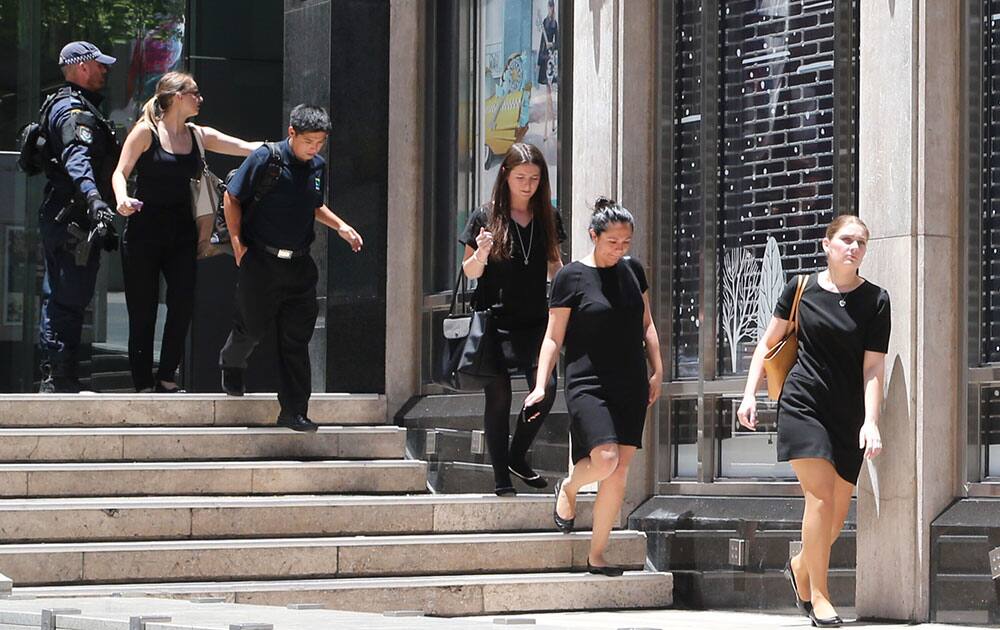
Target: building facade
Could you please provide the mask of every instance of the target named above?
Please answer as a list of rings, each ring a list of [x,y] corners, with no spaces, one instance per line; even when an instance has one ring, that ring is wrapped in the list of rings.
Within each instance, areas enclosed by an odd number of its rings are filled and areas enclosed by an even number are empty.
[[[1000,7],[995,0],[862,2],[858,0],[521,0],[290,0],[260,3],[260,11],[191,0],[176,9],[189,26],[177,63],[193,71],[207,97],[204,121],[235,133],[278,137],[290,106],[305,100],[328,105],[335,123],[328,150],[330,205],[365,235],[365,253],[356,258],[321,236],[313,252],[321,262],[323,303],[313,350],[316,391],[383,392],[393,418],[405,424],[422,413],[418,453],[447,464],[446,440],[465,440],[453,451],[476,456],[476,396],[448,394],[432,381],[442,347],[439,331],[459,262],[458,235],[469,212],[486,199],[502,152],[515,140],[542,146],[553,173],[553,196],[569,229],[568,259],[587,254],[589,207],[598,194],[618,198],[639,219],[633,253],[646,266],[666,370],[661,399],[648,418],[645,444],[632,471],[627,510],[650,537],[649,559],[659,569],[675,571],[677,601],[695,606],[788,607],[781,571],[801,515],[801,500],[789,466],[775,462],[774,410],[764,406],[762,430],[748,434],[734,419],[750,354],[785,279],[825,267],[821,242],[827,222],[842,212],[861,215],[873,232],[863,275],[891,292],[894,313],[882,429],[886,449],[877,461],[878,499],[864,470],[847,531],[834,552],[833,596],[868,617],[977,622],[1000,620],[1000,606],[990,578],[988,552],[1000,543],[1000,254],[1000,160]],[[29,391],[38,266],[31,256],[32,184],[7,167],[0,190],[12,210],[3,245],[6,391]],[[52,2],[21,2],[17,34],[18,77],[0,101],[21,122],[29,119],[45,86],[31,68],[49,68],[57,36],[37,14]],[[213,391],[211,361],[218,335],[209,316],[195,321],[186,377],[192,390]],[[223,310],[232,280],[220,259],[201,266],[199,302]],[[97,301],[93,339],[107,348],[107,311]],[[108,277],[102,300],[114,304],[114,278]],[[547,456],[557,470],[566,456],[556,449]],[[124,59],[136,44],[114,49]]]

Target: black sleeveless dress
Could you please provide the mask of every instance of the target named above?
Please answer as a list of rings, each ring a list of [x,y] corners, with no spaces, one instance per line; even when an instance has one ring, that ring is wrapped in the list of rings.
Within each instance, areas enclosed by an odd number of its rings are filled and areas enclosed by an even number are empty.
[[[864,420],[863,360],[865,351],[887,353],[891,326],[889,294],[868,280],[852,291],[842,294],[823,289],[817,282],[817,274],[811,274],[808,279],[799,304],[798,319],[798,352],[796,362],[788,374],[778,401],[777,428],[778,439],[777,450],[779,461],[807,458],[820,458],[830,460],[840,477],[852,484],[856,483],[863,461],[864,450],[859,448],[859,432]],[[777,317],[788,320],[798,281],[793,277],[783,290],[773,314]]]

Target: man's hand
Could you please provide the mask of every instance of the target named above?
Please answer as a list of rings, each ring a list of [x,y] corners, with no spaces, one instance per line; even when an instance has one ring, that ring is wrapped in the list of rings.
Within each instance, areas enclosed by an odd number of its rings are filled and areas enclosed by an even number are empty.
[[[339,236],[349,244],[353,252],[356,253],[360,251],[363,245],[363,240],[360,234],[352,227],[346,224],[345,224],[337,230]]]
[[[108,204],[101,198],[100,194],[94,191],[87,195],[88,215],[91,221],[96,222],[103,220],[110,220],[113,216],[112,212]]]

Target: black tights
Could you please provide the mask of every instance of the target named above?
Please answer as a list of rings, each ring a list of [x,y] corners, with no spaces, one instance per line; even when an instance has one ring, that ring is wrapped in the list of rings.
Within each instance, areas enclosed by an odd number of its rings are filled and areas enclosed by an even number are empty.
[[[509,430],[512,400],[511,377],[503,373],[484,387],[485,399],[484,423],[486,443],[493,466],[496,487],[512,486],[512,482],[508,467],[511,462],[517,464],[524,462],[528,451],[550,410],[554,402],[556,386],[556,376],[551,376],[546,386],[546,397],[537,406],[540,415],[530,422],[525,422],[519,413],[515,433],[508,450]],[[529,388],[534,388],[536,376],[536,368],[523,370]]]

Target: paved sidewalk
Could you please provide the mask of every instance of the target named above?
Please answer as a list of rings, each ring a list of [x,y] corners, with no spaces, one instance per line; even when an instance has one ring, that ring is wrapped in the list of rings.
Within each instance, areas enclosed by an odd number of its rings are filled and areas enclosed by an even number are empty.
[[[809,620],[801,616],[732,612],[669,610],[651,611],[534,614],[509,617],[473,617],[449,619],[358,613],[313,609],[293,609],[271,606],[238,605],[219,601],[195,601],[134,597],[0,599],[0,630],[38,630],[43,609],[76,609],[58,617],[56,628],[80,630],[130,630],[130,619],[142,616],[148,617],[141,630],[239,630],[241,624],[271,624],[274,630],[496,630],[512,627],[540,630],[721,630],[810,628]],[[848,623],[846,628],[876,628],[883,630],[918,628],[922,630],[963,630],[973,626]],[[163,619],[154,621],[149,616],[169,617],[169,621]],[[255,630],[269,627],[249,625]]]

